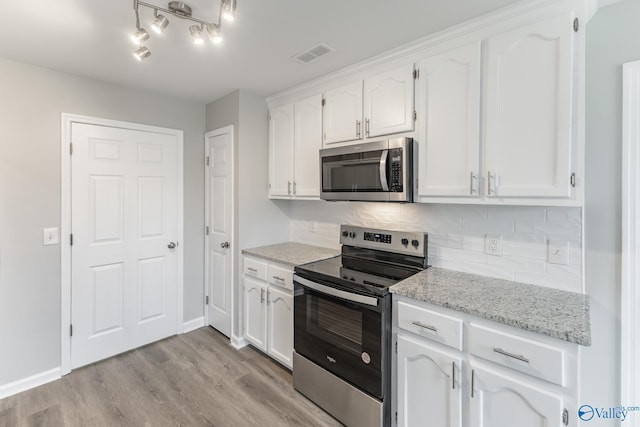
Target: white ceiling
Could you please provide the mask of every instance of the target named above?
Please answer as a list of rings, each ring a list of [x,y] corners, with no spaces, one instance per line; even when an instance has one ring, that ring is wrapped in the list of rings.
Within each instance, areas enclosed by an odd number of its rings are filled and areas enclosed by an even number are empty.
[[[3,2],[0,18],[0,57],[21,61],[117,84],[181,97],[205,103],[214,100],[236,89],[241,88],[266,96],[386,51],[427,35],[517,1],[509,0],[238,0],[237,19],[232,23],[223,22],[224,43],[217,46],[207,43],[199,47],[190,42],[188,22],[169,16],[170,24],[162,36],[152,35],[146,44],[153,54],[146,60],[138,63],[132,56],[133,48],[127,36],[136,28],[132,0],[16,0]],[[290,57],[318,43],[323,41],[337,51],[308,64],[291,61]],[[194,16],[212,22],[218,11],[219,0],[188,0],[194,11]],[[148,30],[154,12],[141,6],[141,25]],[[146,0],[166,8],[168,1]]]

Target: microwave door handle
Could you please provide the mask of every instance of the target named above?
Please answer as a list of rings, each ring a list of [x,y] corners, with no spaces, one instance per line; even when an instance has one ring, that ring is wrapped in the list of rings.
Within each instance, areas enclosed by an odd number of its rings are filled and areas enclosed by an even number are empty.
[[[380,164],[380,178],[382,189],[383,191],[388,192],[389,190],[387,179],[387,165],[388,151],[390,150],[383,150],[381,156],[379,166]]]

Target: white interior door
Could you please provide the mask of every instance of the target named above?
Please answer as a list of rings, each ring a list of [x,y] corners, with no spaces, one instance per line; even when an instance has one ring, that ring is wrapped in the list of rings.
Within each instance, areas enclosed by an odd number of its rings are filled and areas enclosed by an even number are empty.
[[[232,134],[230,130],[223,132],[213,131],[206,134],[206,147],[208,159],[206,191],[207,219],[207,253],[206,257],[207,279],[207,316],[209,324],[227,336],[231,336],[232,272],[232,252],[231,248],[233,208],[232,204],[233,184],[232,173],[233,151]]]
[[[174,135],[73,122],[71,129],[73,152],[71,159],[71,212],[72,222],[71,315],[72,327],[71,350],[71,368],[82,366],[177,333],[178,269],[179,206],[181,202],[178,189],[178,138]]]

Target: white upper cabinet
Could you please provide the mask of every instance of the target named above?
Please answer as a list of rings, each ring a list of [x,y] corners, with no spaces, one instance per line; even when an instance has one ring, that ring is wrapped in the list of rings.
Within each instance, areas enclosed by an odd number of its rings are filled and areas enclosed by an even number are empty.
[[[289,103],[270,109],[270,125],[269,194],[270,198],[300,198],[315,199],[319,198],[319,150],[322,144],[321,138],[322,126],[322,97],[318,94],[293,103]]]
[[[319,150],[322,145],[321,137],[322,133],[322,95],[316,95],[295,103],[294,108],[295,112],[294,135],[294,184],[293,193],[296,198],[306,197],[311,198],[319,198],[320,194],[319,175]]]
[[[571,181],[573,150],[572,144],[573,64],[573,14],[567,13],[544,21],[526,26],[489,38],[486,43],[485,140],[485,163],[486,193],[487,197],[570,197],[572,193]]]
[[[403,132],[414,131],[414,68],[412,63],[403,66],[381,73],[366,79],[364,83],[364,134],[366,138]]]
[[[423,59],[417,64],[420,75],[417,85],[416,97],[418,101],[419,139],[419,197],[440,197],[444,196],[459,197],[477,197],[480,193],[479,184],[480,166],[481,43],[479,41],[469,45]]]
[[[356,82],[345,85],[329,90],[324,93],[323,130],[323,143],[328,144],[361,139],[363,135],[362,120],[362,102],[363,84],[361,80]]]
[[[269,186],[269,195],[272,197],[289,197],[292,191],[294,152],[294,108],[293,104],[285,104],[285,105],[271,109],[269,126],[270,130],[269,141],[270,147],[269,154],[270,158],[269,169],[270,173]]]

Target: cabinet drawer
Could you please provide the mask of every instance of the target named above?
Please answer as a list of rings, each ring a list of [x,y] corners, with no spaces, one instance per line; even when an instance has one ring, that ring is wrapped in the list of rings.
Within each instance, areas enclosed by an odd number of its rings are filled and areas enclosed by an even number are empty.
[[[250,258],[243,258],[243,273],[249,276],[261,279],[262,280],[266,280],[267,274],[267,264]]]
[[[269,264],[267,271],[267,279],[269,283],[286,288],[287,289],[293,290],[293,271],[289,269],[276,265]]]
[[[469,327],[469,353],[507,367],[565,387],[565,357],[563,349],[559,348],[475,324],[471,323]]]
[[[400,301],[397,305],[398,324],[399,328],[406,330],[462,351],[462,320],[420,307]]]

